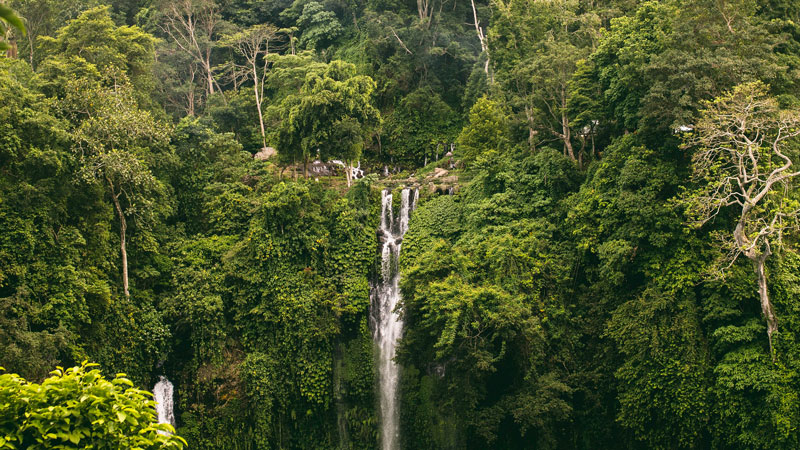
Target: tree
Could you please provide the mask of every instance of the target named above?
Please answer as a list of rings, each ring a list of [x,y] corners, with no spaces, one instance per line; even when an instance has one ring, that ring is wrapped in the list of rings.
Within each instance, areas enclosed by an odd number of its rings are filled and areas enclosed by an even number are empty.
[[[460,133],[457,142],[460,153],[465,161],[469,164],[486,151],[491,150],[503,151],[509,149],[511,142],[511,132],[508,118],[501,104],[484,96],[475,103],[469,113],[469,122]]]
[[[446,153],[448,144],[454,142],[460,128],[458,121],[458,116],[436,91],[429,86],[425,86],[417,89],[400,100],[398,105],[386,120],[385,133],[389,139],[386,148],[394,163],[403,162],[420,165],[434,159],[437,152],[440,156]]]
[[[113,83],[120,76],[110,74],[124,74],[126,81],[133,85],[135,94],[139,103],[147,105],[152,101],[149,95],[152,89],[152,67],[154,60],[154,46],[156,39],[136,26],[125,26],[117,27],[110,16],[110,6],[100,6],[85,11],[58,30],[55,37],[41,36],[37,38],[46,57],[37,68],[53,86],[52,94],[63,97],[65,84],[76,78]]]
[[[591,145],[590,156],[595,160],[598,156],[596,146],[596,137],[599,130],[603,128],[600,123],[604,116],[601,106],[602,93],[593,76],[595,69],[591,61],[579,60],[576,64],[576,70],[569,84],[568,114],[573,118],[572,123],[575,128],[579,130],[578,137],[581,142],[581,149],[578,154],[584,154],[588,140]]]
[[[59,28],[63,27],[70,20],[75,18],[83,11],[98,5],[97,0],[80,0],[76,1],[66,0],[12,0],[7,2],[23,20],[26,28],[25,41],[18,42],[20,53],[27,53],[28,61],[32,67],[36,67],[43,56],[38,44],[39,38],[43,36],[53,36]]]
[[[332,128],[323,158],[329,155],[335,158],[341,158],[345,161],[347,186],[350,187],[352,182],[352,163],[359,159],[364,146],[365,141],[362,126],[357,119],[350,117],[346,117],[335,122]]]
[[[565,155],[569,156],[573,161],[578,160],[580,155],[576,155],[572,144],[573,136],[573,127],[569,113],[568,106],[572,92],[569,88],[570,81],[577,68],[577,62],[582,54],[582,50],[566,39],[557,39],[549,35],[541,44],[538,57],[529,62],[528,73],[532,86],[535,86],[532,105],[541,127],[549,133],[545,134],[554,137],[562,142]]]
[[[698,227],[716,218],[722,211],[733,210],[735,227],[732,232],[719,235],[729,253],[722,259],[719,270],[730,267],[742,254],[752,262],[757,276],[761,310],[766,320],[771,354],[773,350],[772,335],[778,330],[777,317],[769,297],[765,265],[766,260],[782,245],[782,234],[787,228],[796,226],[800,210],[800,204],[792,194],[790,181],[800,173],[792,167],[798,155],[800,130],[800,111],[781,111],[775,100],[768,95],[765,85],[759,82],[738,85],[733,90],[711,102],[707,102],[693,133],[687,140],[686,147],[697,149],[692,157],[694,179],[699,185],[697,189],[688,191],[683,197],[690,222]]]
[[[722,95],[725,90],[739,84],[756,79],[771,83],[787,76],[787,66],[777,60],[775,51],[780,38],[769,33],[770,26],[753,14],[757,2],[742,0],[721,2],[703,0],[679,2],[642,2],[633,14],[614,19],[591,58],[599,92],[606,114],[599,118],[602,128],[613,128],[616,134],[635,132],[644,136],[649,146],[656,146],[674,138],[674,129],[695,123],[702,102]],[[588,75],[590,71],[583,71],[582,76]]]
[[[147,229],[155,222],[155,216],[159,211],[152,202],[163,188],[148,168],[148,163],[161,162],[148,159],[146,148],[162,146],[166,141],[166,127],[161,126],[148,111],[139,108],[151,104],[151,69],[154,58],[154,38],[137,27],[114,26],[108,5],[88,10],[59,30],[55,38],[39,37],[48,56],[39,67],[45,81],[45,89],[55,97],[60,116],[71,122],[70,131],[81,178],[85,181],[97,182],[108,191],[119,220],[123,290],[128,296],[128,267],[127,248],[128,218]]]
[[[222,19],[219,8],[214,0],[180,0],[176,1],[163,2],[163,22],[159,25],[164,33],[168,35],[182,51],[191,56],[202,69],[205,77],[207,94],[212,95],[218,86],[213,74],[212,55],[212,50],[215,45],[214,38]]]
[[[554,141],[561,141],[565,154],[575,161],[580,158],[573,148],[574,127],[568,106],[573,92],[569,87],[579,60],[588,55],[593,44],[594,24],[589,13],[579,15],[579,2],[544,2],[532,0],[511,0],[507,2],[499,2],[494,21],[496,25],[489,31],[489,45],[491,49],[498,79],[509,94],[510,103],[518,111],[522,112],[529,131],[528,141],[531,148]]]
[[[307,165],[309,158],[319,150],[323,157],[340,157],[346,159],[346,171],[351,172],[351,162],[360,156],[361,143],[380,122],[379,111],[372,105],[371,98],[376,83],[370,77],[356,74],[355,65],[336,60],[330,63],[322,72],[309,72],[299,94],[288,97],[283,101],[283,120],[278,138],[279,144],[278,151],[290,155],[292,160],[302,159],[304,163],[304,172],[307,178]],[[349,185],[351,175],[347,175]]]
[[[23,448],[34,450],[58,448],[63,449],[81,449],[85,448],[106,449],[183,449],[187,441],[173,433],[173,427],[168,424],[158,424],[154,401],[149,392],[136,389],[125,374],[119,374],[111,381],[105,379],[99,370],[92,368],[98,365],[84,362],[81,366],[65,369],[60,367],[51,372],[51,376],[40,384],[29,382],[15,374],[0,374],[0,398],[4,407],[0,412],[0,448]]]
[[[322,50],[342,33],[343,29],[334,12],[325,9],[325,6],[319,2],[315,1],[298,0],[293,3],[292,7],[283,12],[282,16],[289,17],[293,16],[296,17],[296,24],[301,33],[299,40],[299,44],[305,48]],[[292,38],[290,31],[290,41]]]
[[[482,53],[485,53],[484,71],[487,77],[493,82],[493,76],[490,72],[491,61],[487,39],[484,30],[481,26],[478,18],[476,5],[474,0],[471,0],[471,4],[473,15],[474,24],[479,41]]]
[[[268,72],[270,49],[270,44],[278,35],[278,30],[270,25],[263,24],[253,26],[245,30],[229,36],[222,43],[232,47],[244,58],[245,64],[230,63],[230,70],[237,84],[241,81],[252,80],[256,106],[258,111],[259,123],[263,144],[262,148],[266,148],[266,136],[262,106],[264,99],[265,82]]]
[[[153,200],[163,188],[148,167],[142,154],[146,147],[164,145],[167,139],[167,128],[154,119],[149,112],[139,109],[132,95],[132,86],[125,84],[116,85],[112,88],[103,88],[76,82],[69,85],[68,96],[63,103],[63,108],[85,112],[73,133],[82,164],[81,174],[86,181],[100,181],[107,189],[119,221],[123,292],[129,297],[127,242],[128,218],[132,218],[145,229],[152,224],[157,213]]]

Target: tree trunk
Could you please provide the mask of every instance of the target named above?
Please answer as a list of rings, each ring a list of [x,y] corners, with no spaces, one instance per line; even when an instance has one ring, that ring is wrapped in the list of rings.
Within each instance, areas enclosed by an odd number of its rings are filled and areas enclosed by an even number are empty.
[[[203,62],[205,71],[206,71],[208,95],[214,94],[214,83],[212,70],[210,62],[210,50],[206,54],[207,59]]]
[[[479,40],[482,52],[486,54],[486,60],[484,66],[484,70],[491,84],[495,83],[494,82],[494,77],[490,73],[489,66],[490,68],[490,55],[488,45],[482,28],[480,27],[479,22],[477,15],[477,11],[474,0],[471,0],[471,3],[473,14],[474,23]]]
[[[128,263],[126,247],[126,222],[122,213],[118,212],[120,219],[120,242],[122,262],[122,272],[123,290],[126,297],[130,297],[129,290]]]
[[[194,87],[190,87],[189,93],[187,95],[187,100],[188,104],[187,115],[191,117],[195,117],[195,106]]]
[[[129,290],[128,266],[126,244],[126,232],[127,226],[124,214],[119,201],[119,195],[115,190],[114,186],[110,179],[106,177],[108,183],[111,190],[111,195],[120,223],[120,244],[122,263],[122,276],[123,290],[126,297],[130,297]]]
[[[197,73],[197,65],[193,63],[191,66],[191,75],[189,83],[189,89],[186,95],[187,103],[187,114],[191,117],[195,117],[195,80]]]
[[[308,165],[309,159],[308,155],[305,155],[304,158],[303,164],[303,168],[304,178],[307,179],[308,179]]]
[[[253,63],[253,68],[254,90],[255,97],[259,120],[260,130],[262,138],[262,148],[266,149],[265,127],[264,122],[262,111],[261,99],[258,87],[259,85],[257,70],[256,71],[255,63]]]
[[[348,188],[351,187],[352,169],[352,165],[350,160],[347,160],[345,169],[346,175],[347,184]]]
[[[566,108],[567,108],[566,101],[566,94],[565,89],[562,88],[562,105],[561,112],[562,134],[564,142],[565,151],[570,158],[574,161],[576,161],[576,159],[571,141],[571,132],[569,124],[569,119],[567,115]]]
[[[35,70],[34,59],[34,40],[32,32],[28,32],[26,37],[27,37],[29,45],[29,57],[31,68]]]
[[[525,111],[528,127],[528,139],[529,147],[533,153],[535,150],[535,137],[537,133],[533,126],[534,122],[533,117],[533,112],[531,107],[525,105]]]
[[[576,159],[571,141],[570,131],[568,124],[562,122],[562,133],[564,144],[565,154],[570,157],[574,162]],[[562,120],[567,120],[566,118],[562,118]]]
[[[767,281],[765,270],[765,260],[772,254],[768,240],[766,248],[760,255],[754,248],[744,252],[745,256],[753,262],[758,282],[759,296],[762,312],[767,323],[767,331],[771,355],[774,362],[774,356],[772,338],[773,333],[778,329],[777,324],[777,320],[772,303],[769,298]],[[752,203],[746,202],[742,209],[740,218],[734,230],[734,237],[736,244],[740,249],[747,248],[750,242],[745,233],[744,226],[749,214],[753,207]]]
[[[421,23],[423,21],[428,17],[428,13],[429,5],[427,0],[417,0],[418,15]]]
[[[774,355],[772,337],[773,333],[778,330],[777,321],[772,304],[769,298],[768,289],[765,271],[765,261],[770,253],[766,252],[753,260],[754,266],[758,279],[759,294],[762,312],[767,322],[767,331],[770,349],[770,353],[774,362]]]

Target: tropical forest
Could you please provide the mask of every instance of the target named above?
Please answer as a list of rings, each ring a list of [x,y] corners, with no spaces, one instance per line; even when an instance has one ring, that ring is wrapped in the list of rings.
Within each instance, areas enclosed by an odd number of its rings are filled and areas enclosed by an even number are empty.
[[[800,1],[783,0],[0,0],[0,449],[397,450],[800,449]]]

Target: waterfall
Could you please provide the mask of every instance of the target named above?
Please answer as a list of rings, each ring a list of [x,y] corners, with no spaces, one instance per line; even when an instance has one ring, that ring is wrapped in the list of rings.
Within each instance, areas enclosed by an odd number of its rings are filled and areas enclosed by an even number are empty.
[[[394,217],[392,205],[393,197],[389,190],[382,191],[381,223],[378,233],[381,255],[381,265],[380,278],[373,287],[373,307],[372,316],[375,341],[377,345],[378,357],[379,391],[381,423],[381,446],[383,450],[396,450],[399,444],[398,384],[399,380],[399,368],[393,360],[395,354],[397,342],[402,333],[403,324],[401,318],[393,311],[401,298],[399,287],[399,272],[398,263],[402,239],[408,228],[410,214],[416,205],[419,195],[418,190],[404,189],[401,192],[401,202],[398,219]]]
[[[158,423],[166,423],[175,426],[175,422],[173,410],[173,384],[164,376],[160,376],[158,381],[153,389],[153,394],[156,404],[156,408],[158,416]]]

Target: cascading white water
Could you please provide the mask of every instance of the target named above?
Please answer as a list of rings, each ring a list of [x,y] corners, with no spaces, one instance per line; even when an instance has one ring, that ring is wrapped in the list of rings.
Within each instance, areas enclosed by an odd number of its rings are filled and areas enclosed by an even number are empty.
[[[156,403],[156,408],[158,416],[158,423],[166,423],[175,426],[175,422],[173,410],[173,384],[164,376],[160,376],[158,381],[153,389],[154,400]]]
[[[380,228],[378,234],[381,247],[381,274],[374,287],[373,294],[373,306],[374,336],[378,349],[379,390],[381,421],[381,441],[383,450],[396,450],[399,444],[398,394],[399,368],[393,360],[398,339],[402,336],[403,322],[394,310],[400,300],[398,260],[403,237],[408,228],[410,213],[416,205],[418,197],[418,190],[414,190],[411,198],[412,189],[402,189],[401,194],[401,202],[398,220],[395,220],[392,207],[393,197],[389,190],[383,190]]]

